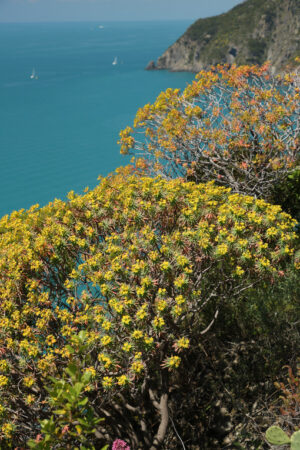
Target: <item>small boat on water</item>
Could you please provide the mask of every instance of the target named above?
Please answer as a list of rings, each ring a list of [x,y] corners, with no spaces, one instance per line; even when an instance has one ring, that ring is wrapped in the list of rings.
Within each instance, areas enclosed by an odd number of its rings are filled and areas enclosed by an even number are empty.
[[[38,79],[38,75],[37,77],[35,69],[34,67],[32,70],[31,76],[30,74],[30,79]]]
[[[112,63],[112,65],[117,65],[118,61],[117,57],[115,57]]]

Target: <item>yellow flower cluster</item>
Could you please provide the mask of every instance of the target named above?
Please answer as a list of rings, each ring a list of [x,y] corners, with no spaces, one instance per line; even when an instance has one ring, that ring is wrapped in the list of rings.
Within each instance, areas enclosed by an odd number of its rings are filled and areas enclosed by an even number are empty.
[[[31,387],[33,385],[35,381],[33,377],[29,376],[28,377],[24,377],[23,382],[23,384],[27,387]]]
[[[166,365],[170,368],[172,369],[177,368],[179,367],[181,360],[182,359],[178,356],[171,356],[167,361]]]
[[[8,383],[9,379],[5,376],[4,375],[0,375],[0,387],[5,387]]]
[[[4,423],[1,428],[1,430],[4,435],[7,439],[11,439],[14,428],[13,424],[11,423]]]
[[[191,341],[187,338],[183,337],[184,338],[180,338],[175,344],[176,348],[181,349],[185,348],[189,348],[190,342]]]
[[[136,373],[138,374],[142,372],[144,368],[144,366],[141,361],[134,361],[131,366],[131,370]]]

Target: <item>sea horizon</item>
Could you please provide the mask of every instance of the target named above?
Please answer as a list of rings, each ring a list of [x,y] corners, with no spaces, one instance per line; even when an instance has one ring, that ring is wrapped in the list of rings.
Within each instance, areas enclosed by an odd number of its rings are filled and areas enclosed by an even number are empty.
[[[191,22],[191,24],[197,19],[191,18],[184,19],[158,19],[154,20],[150,19],[137,20],[139,19],[127,20],[118,19],[116,20],[101,19],[97,20],[76,20],[72,19],[68,20],[58,20],[52,21],[54,20],[32,21],[3,21],[2,22],[0,18],[0,24],[30,24],[57,24],[72,23],[81,24],[92,23],[94,24],[103,23],[157,23],[166,22],[164,23],[175,22]]]

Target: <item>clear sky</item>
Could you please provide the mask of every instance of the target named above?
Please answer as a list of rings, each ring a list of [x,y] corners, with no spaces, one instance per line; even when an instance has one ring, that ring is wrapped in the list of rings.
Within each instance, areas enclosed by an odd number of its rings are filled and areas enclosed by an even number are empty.
[[[192,21],[202,17],[206,17],[219,14],[225,12],[244,0],[0,0],[0,22],[75,21],[90,21],[135,20],[169,20],[188,19]]]

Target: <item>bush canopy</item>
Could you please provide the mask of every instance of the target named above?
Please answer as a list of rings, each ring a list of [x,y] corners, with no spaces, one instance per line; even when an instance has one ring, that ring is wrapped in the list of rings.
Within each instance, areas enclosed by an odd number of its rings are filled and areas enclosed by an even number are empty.
[[[222,321],[222,310],[231,302],[245,301],[244,292],[266,282],[274,283],[285,275],[286,265],[293,260],[295,269],[300,269],[300,262],[294,250],[295,221],[278,206],[270,205],[263,200],[232,193],[230,189],[210,183],[204,184],[135,176],[125,177],[119,174],[102,179],[98,187],[82,196],[70,193],[68,202],[57,200],[40,209],[34,206],[28,211],[15,212],[0,221],[0,354],[0,442],[23,446],[28,438],[34,438],[41,432],[38,420],[49,418],[49,394],[45,387],[47,376],[61,377],[73,357],[74,337],[83,330],[87,347],[82,369],[92,375],[85,391],[96,417],[105,418],[96,430],[100,445],[106,444],[108,439],[123,438],[134,448],[158,448],[165,436],[169,421],[169,405],[174,391],[185,381],[176,374],[189,370],[191,352],[200,352],[202,339],[214,327],[216,319]]]
[[[181,177],[199,182],[204,182],[214,180],[220,185],[231,187],[234,192],[270,199],[274,185],[280,184],[299,162],[300,99],[299,75],[295,73],[273,76],[269,73],[269,65],[261,66],[234,66],[220,65],[198,73],[195,80],[182,92],[178,89],[168,89],[160,94],[153,104],[147,104],[137,112],[133,128],[129,126],[120,132],[121,154],[131,154],[142,159],[149,173],[168,177]]]

